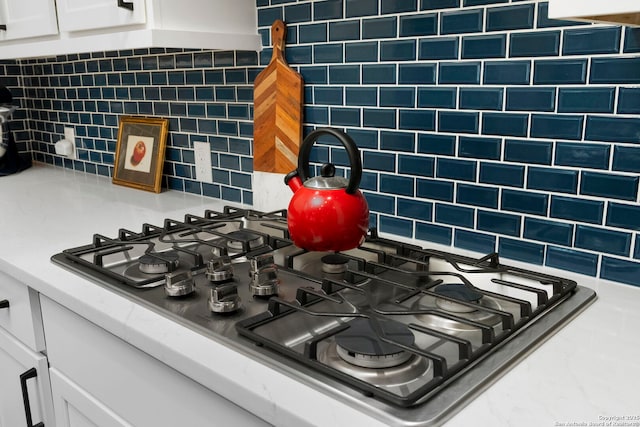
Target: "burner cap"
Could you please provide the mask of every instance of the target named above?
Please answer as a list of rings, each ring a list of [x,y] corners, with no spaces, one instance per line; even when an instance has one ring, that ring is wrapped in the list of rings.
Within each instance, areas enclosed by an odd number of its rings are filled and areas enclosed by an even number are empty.
[[[437,294],[449,297],[460,301],[469,302],[478,302],[483,296],[481,293],[462,283],[457,283],[453,284],[442,284],[435,287],[433,291]],[[465,313],[472,312],[476,310],[472,307],[461,304],[442,298],[436,298],[436,305],[440,308],[450,312]]]
[[[242,229],[244,230],[237,230],[230,232],[226,234],[227,241],[226,244],[228,249],[232,251],[238,252],[243,251],[243,245],[248,243],[249,249],[250,251],[262,245],[263,243],[263,239],[261,235]]]
[[[342,273],[346,271],[349,258],[345,256],[338,253],[335,253],[326,255],[321,258],[322,266],[322,271],[326,273]]]
[[[168,252],[144,254],[138,258],[138,265],[141,272],[149,274],[164,274],[175,270],[179,264],[179,255],[177,251],[166,251]]]
[[[385,368],[399,365],[410,359],[412,354],[395,345],[382,341],[372,327],[369,319],[358,318],[349,322],[349,328],[335,335],[338,353],[345,361],[358,366],[370,368]],[[385,337],[407,346],[413,345],[415,337],[406,325],[396,322],[379,320],[378,322]]]

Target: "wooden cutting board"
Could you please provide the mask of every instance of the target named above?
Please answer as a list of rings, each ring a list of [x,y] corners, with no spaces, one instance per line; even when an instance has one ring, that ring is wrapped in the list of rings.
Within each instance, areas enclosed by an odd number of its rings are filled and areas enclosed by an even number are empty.
[[[284,43],[286,27],[283,21],[277,19],[272,25],[271,32],[273,52],[269,65],[254,80],[254,170],[259,171],[281,173],[287,173],[297,168],[297,158],[302,135],[303,79],[301,75],[289,67],[284,57]]]

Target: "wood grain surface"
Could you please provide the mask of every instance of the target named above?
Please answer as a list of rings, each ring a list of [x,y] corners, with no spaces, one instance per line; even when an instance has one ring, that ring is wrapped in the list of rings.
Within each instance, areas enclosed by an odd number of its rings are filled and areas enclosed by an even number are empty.
[[[254,170],[268,172],[287,173],[297,168],[297,160],[299,147],[302,140],[303,79],[301,75],[289,67],[284,57],[284,43],[286,28],[284,22],[277,20],[273,23],[271,30],[273,53],[269,64],[256,78],[254,82]]]

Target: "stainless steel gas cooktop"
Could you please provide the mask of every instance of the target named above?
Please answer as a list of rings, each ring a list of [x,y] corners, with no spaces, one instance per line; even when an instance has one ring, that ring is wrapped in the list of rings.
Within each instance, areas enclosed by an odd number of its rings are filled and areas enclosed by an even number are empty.
[[[573,281],[502,264],[497,253],[475,259],[411,245],[379,237],[373,229],[359,248],[343,252],[309,252],[295,246],[288,238],[286,211],[267,213],[226,207],[223,212],[207,211],[201,216],[187,215],[182,221],[167,219],[162,226],[144,224],[140,232],[121,230],[114,239],[95,234],[92,244],[66,250],[51,257],[54,262],[188,327],[282,370],[295,379],[333,396],[338,391],[352,407],[366,412],[391,425],[439,425],[595,299],[595,293]]]

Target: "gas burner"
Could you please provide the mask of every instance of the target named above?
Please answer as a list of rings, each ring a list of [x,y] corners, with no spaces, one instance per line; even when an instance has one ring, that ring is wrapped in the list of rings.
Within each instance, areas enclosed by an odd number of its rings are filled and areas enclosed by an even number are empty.
[[[326,255],[321,258],[322,264],[322,271],[326,273],[333,274],[338,274],[343,273],[347,270],[349,258],[337,253]]]
[[[168,273],[175,270],[179,265],[179,255],[177,251],[166,251],[168,252],[156,253],[150,253],[140,256],[138,260],[138,267],[140,272],[147,274],[161,274]]]
[[[415,302],[414,308],[417,310],[426,310],[428,313],[416,315],[416,319],[422,324],[427,327],[440,330],[447,330],[453,333],[465,335],[470,332],[477,333],[478,327],[459,321],[432,313],[434,306],[449,314],[474,322],[478,322],[491,327],[499,327],[501,323],[501,317],[498,315],[482,308],[486,308],[504,311],[508,309],[504,302],[498,299],[485,295],[476,302],[478,309],[462,311],[460,308],[468,309],[469,307],[429,295],[424,295]],[[440,299],[441,305],[437,304]]]
[[[347,362],[360,367],[380,369],[401,365],[411,359],[412,354],[393,344],[382,341],[371,325],[371,320],[359,318],[349,322],[349,328],[335,335],[338,355]],[[408,327],[400,323],[389,321],[378,321],[382,336],[406,346],[413,346],[415,339],[414,335]]]
[[[216,283],[223,283],[232,279],[233,277],[233,268],[229,257],[216,257],[209,260],[205,274],[205,277],[210,281]]]
[[[240,309],[241,304],[241,300],[238,294],[237,284],[228,284],[227,285],[219,286],[211,290],[208,302],[208,307],[212,313],[221,314],[225,314],[232,313]]]
[[[183,272],[166,274],[165,291],[166,295],[170,297],[181,297],[193,293],[195,290],[195,283],[192,276],[191,271],[185,271]]]
[[[246,251],[245,247],[249,250],[253,250],[265,244],[263,236],[244,229],[237,230],[227,233],[226,238],[227,238],[226,245],[228,250],[233,253],[238,253]]]
[[[455,299],[459,301],[477,303],[484,297],[481,293],[462,283],[452,283],[448,284],[442,284],[437,286],[433,289],[434,293]],[[468,313],[476,311],[477,308],[459,303],[443,298],[436,298],[435,302],[438,307],[444,310],[455,313]]]

